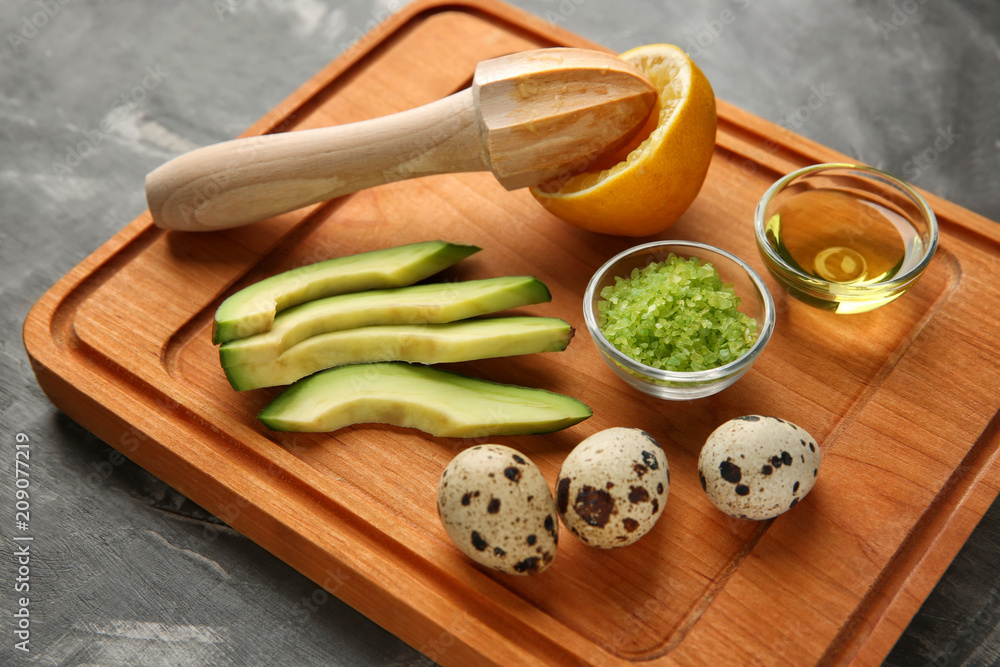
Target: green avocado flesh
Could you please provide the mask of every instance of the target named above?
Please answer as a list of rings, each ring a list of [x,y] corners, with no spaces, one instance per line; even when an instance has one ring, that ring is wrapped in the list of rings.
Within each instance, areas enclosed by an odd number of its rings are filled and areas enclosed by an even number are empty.
[[[343,366],[320,372],[294,384],[277,395],[258,415],[258,419],[269,428],[280,431],[326,432],[357,424],[380,423],[415,428],[438,437],[479,437],[553,432],[571,426],[591,416],[591,409],[576,399],[544,390],[496,383],[468,377],[431,367],[389,362]]]
[[[477,246],[452,244],[440,240],[412,244],[327,260],[283,272],[251,285],[228,297],[216,310],[212,341],[218,344],[269,331],[277,313],[308,301],[346,293],[411,285],[451,266],[480,250]]]
[[[562,350],[569,344],[574,332],[571,326],[561,319],[538,317],[501,317],[437,324],[380,325],[351,329],[312,336],[282,353],[277,359],[256,363],[254,357],[223,360],[223,368],[233,388],[243,390],[288,384],[322,370],[343,365],[390,361],[401,361],[425,364],[448,363]]]
[[[278,359],[283,352],[315,335],[374,325],[446,323],[551,300],[551,296],[544,283],[532,277],[502,277],[472,281],[429,284],[340,295],[311,301],[278,313],[269,331],[223,344],[219,350],[222,367],[227,367],[245,363],[261,364]]]

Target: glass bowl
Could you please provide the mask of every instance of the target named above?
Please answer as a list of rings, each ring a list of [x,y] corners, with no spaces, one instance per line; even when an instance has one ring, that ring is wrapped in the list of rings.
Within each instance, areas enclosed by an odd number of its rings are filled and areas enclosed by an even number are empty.
[[[611,258],[591,277],[584,298],[584,315],[587,328],[603,360],[627,384],[647,394],[670,400],[691,400],[715,394],[733,384],[749,370],[770,339],[775,323],[774,302],[763,281],[744,261],[725,251],[702,243],[679,241],[661,241],[636,246]],[[615,284],[615,277],[628,277],[634,269],[667,259],[671,253],[682,258],[695,257],[714,266],[722,280],[733,285],[735,293],[741,300],[740,311],[755,319],[757,324],[757,337],[749,350],[740,357],[724,365],[701,371],[680,372],[657,369],[636,361],[619,351],[600,331],[598,305],[603,287]]]
[[[756,209],[754,223],[758,248],[768,271],[791,296],[814,307],[842,314],[866,312],[890,303],[910,289],[930,263],[938,245],[938,227],[935,215],[921,195],[911,186],[878,169],[843,163],[813,165],[791,173],[774,183],[763,196]]]

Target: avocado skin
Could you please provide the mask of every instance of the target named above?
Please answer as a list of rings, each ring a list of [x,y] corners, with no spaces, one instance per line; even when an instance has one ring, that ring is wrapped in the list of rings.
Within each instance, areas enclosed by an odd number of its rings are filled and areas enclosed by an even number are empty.
[[[373,326],[334,332],[311,337],[292,347],[276,359],[256,363],[252,361],[224,366],[224,372],[235,390],[247,390],[288,384],[319,371],[336,366],[391,361],[400,361],[424,364],[452,363],[499,357],[565,350],[574,334],[574,330],[566,321],[556,318],[520,316],[462,320],[453,323]]]
[[[258,413],[258,420],[274,431],[327,432],[357,424],[380,423],[417,429],[436,437],[478,438],[491,436],[547,433],[564,429],[592,416],[590,408],[577,399],[545,390],[487,381],[432,367],[395,362],[343,366],[316,373],[293,384],[281,392]]]
[[[213,344],[219,344],[267,331],[278,312],[310,300],[345,293],[410,285],[437,273],[480,251],[478,246],[456,244],[443,241],[428,241],[330,259],[285,271],[245,287],[224,300],[217,310],[213,327]]]
[[[373,290],[334,296],[316,300],[287,309],[276,316],[271,330],[222,344],[218,350],[222,368],[244,364],[261,364],[277,359],[293,346],[313,336],[342,330],[375,325],[445,323],[489,314],[508,309],[551,301],[551,294],[543,282],[531,276],[510,276],[457,282],[432,283],[381,290]]]

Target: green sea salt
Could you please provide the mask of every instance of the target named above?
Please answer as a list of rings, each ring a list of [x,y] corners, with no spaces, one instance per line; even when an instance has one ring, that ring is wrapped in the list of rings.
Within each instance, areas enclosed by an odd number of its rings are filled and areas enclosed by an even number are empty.
[[[600,330],[608,341],[624,354],[636,361],[658,369],[682,372],[705,370],[729,363],[748,351],[756,339],[756,320],[737,310],[742,300],[735,294],[732,284],[723,282],[712,264],[693,258],[681,258],[672,254],[662,262],[654,262],[641,269],[634,269],[628,278],[616,277],[616,284],[602,288],[598,305]]]

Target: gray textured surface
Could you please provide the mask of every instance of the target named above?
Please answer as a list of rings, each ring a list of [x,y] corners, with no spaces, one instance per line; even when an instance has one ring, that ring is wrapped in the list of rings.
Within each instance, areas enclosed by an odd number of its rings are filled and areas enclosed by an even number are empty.
[[[59,278],[144,209],[143,178],[148,171],[179,152],[237,135],[396,7],[396,0],[187,0],[171,3],[82,0],[5,0],[0,7],[0,417],[2,423],[0,514],[4,558],[0,663],[123,665],[419,665],[427,660],[240,536],[236,535],[57,412],[38,389],[21,345],[19,329],[30,306]],[[788,0],[651,0],[615,4],[593,0],[517,0],[513,3],[616,50],[663,40],[690,49],[723,99],[871,164],[886,169],[995,221],[1000,218],[1000,4],[993,0],[917,0],[804,3]],[[888,665],[988,665],[1000,659],[1000,507],[996,503],[890,655]],[[30,436],[32,485],[31,654],[14,650],[13,462],[16,433]]]

